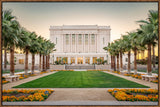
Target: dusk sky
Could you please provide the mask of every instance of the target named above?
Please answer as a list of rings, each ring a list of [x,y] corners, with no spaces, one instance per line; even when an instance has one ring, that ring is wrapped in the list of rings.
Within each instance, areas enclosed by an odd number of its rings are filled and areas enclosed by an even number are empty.
[[[33,2],[35,3],[29,2],[3,2],[3,9],[10,9],[13,11],[13,15],[16,16],[21,25],[30,31],[35,31],[37,34],[49,39],[49,28],[50,26],[61,25],[59,26],[66,25],[97,25],[101,26],[102,25],[111,27],[111,41],[115,40],[120,38],[121,34],[125,34],[126,32],[133,31],[137,29],[139,25],[135,22],[142,19],[147,19],[149,10],[158,10],[158,3],[156,2],[103,2],[88,2],[84,3],[80,2],[58,2]]]

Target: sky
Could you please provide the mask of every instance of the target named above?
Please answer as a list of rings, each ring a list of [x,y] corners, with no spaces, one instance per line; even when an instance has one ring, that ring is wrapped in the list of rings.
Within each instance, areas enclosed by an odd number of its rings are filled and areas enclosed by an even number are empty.
[[[23,27],[30,31],[35,31],[37,35],[40,35],[48,39],[50,34],[49,30],[50,26],[75,25],[93,25],[106,26],[110,26],[111,28],[111,41],[118,39],[122,36],[120,35],[126,34],[126,32],[135,31],[138,27],[139,29],[139,24],[135,22],[143,19],[143,20],[147,19],[149,10],[158,10],[158,3],[156,2],[84,2],[51,2],[3,2],[2,6],[3,10],[10,9],[12,10],[13,15],[17,17],[17,19]]]

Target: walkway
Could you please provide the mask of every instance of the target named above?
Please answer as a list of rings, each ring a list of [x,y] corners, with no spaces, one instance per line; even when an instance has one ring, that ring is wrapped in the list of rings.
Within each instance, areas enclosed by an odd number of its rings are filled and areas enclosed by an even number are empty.
[[[42,74],[35,76],[24,79],[13,82],[5,84],[4,83],[2,87],[3,91],[5,89],[10,89],[15,86],[28,82],[36,79],[41,77],[46,76],[57,72],[55,70],[54,72],[50,72]]]
[[[110,72],[106,71],[103,71],[103,72],[117,76],[131,81],[138,83],[143,85],[148,86],[153,89],[158,89],[158,84],[149,82],[150,81],[145,81],[143,80],[134,78],[130,76],[126,76],[115,73]]]
[[[120,106],[125,105],[143,105],[150,106],[154,107],[152,106],[154,105],[158,106],[158,102],[154,102],[138,101],[134,102],[124,101],[43,101],[45,102],[41,101],[43,102],[2,102],[2,105],[13,105],[11,106],[16,105],[42,105],[40,106],[47,105],[93,105],[91,106],[95,105],[93,106],[98,105],[113,105],[111,106],[118,105],[122,105]]]
[[[53,89],[56,91],[50,96],[49,97],[46,101],[116,101],[116,100],[112,95],[108,93],[106,88],[101,88],[103,89],[99,88],[60,88],[62,89],[58,88]]]

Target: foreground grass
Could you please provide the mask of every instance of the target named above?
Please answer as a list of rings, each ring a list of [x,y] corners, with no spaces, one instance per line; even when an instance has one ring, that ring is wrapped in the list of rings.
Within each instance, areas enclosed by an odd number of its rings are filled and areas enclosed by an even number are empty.
[[[43,77],[40,78],[23,84],[13,87],[16,88],[147,88],[149,87],[130,81],[129,81],[125,79],[109,74],[99,71],[59,71],[59,72]]]

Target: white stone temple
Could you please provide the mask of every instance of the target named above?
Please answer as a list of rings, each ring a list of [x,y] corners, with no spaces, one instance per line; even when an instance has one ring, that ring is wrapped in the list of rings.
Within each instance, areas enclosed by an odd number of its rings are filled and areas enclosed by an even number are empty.
[[[100,58],[102,61],[107,60],[109,63],[110,57],[109,59],[109,54],[103,49],[106,45],[107,46],[110,41],[110,30],[111,30],[110,26],[106,26],[90,25],[65,25],[61,26],[50,26],[50,40],[57,45],[55,47],[56,50],[53,54],[52,52],[52,56],[55,62],[56,61],[60,60],[63,58],[67,59],[65,60],[67,64],[90,64],[97,63],[97,59]]]

